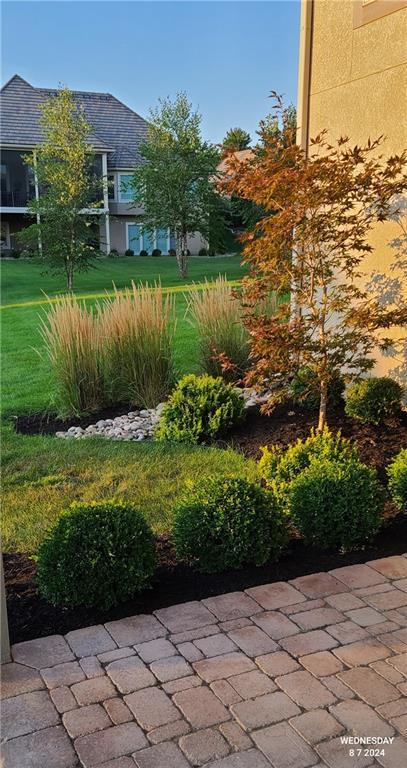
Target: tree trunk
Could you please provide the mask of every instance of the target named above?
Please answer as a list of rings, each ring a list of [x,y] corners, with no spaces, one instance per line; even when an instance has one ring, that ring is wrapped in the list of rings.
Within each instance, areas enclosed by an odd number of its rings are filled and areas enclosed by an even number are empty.
[[[176,256],[180,274],[183,279],[186,279],[188,275],[188,266],[187,243],[187,238],[186,234],[184,234],[177,239]]]
[[[327,384],[325,380],[320,382],[320,399],[319,416],[318,427],[317,429],[318,433],[322,433],[326,423],[327,399]]]

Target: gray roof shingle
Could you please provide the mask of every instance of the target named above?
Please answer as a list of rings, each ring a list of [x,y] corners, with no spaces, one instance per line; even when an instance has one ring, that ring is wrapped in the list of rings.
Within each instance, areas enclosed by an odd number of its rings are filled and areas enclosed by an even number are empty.
[[[108,152],[108,169],[131,169],[143,162],[139,152],[140,145],[146,138],[148,123],[140,116],[109,93],[73,91],[76,102],[82,106],[93,131],[88,140],[96,150],[104,150]],[[42,143],[43,135],[39,119],[41,115],[40,106],[52,95],[57,93],[56,89],[35,88],[18,75],[14,75],[1,90],[1,144],[19,147],[29,147]]]

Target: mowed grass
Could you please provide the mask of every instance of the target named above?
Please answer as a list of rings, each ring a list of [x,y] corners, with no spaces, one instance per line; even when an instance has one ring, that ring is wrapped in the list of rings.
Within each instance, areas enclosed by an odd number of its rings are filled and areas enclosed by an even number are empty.
[[[49,528],[72,501],[117,497],[128,499],[138,505],[157,533],[170,530],[174,505],[190,482],[205,475],[236,474],[255,477],[256,466],[232,450],[115,442],[98,439],[80,441],[60,440],[54,437],[24,436],[15,433],[9,423],[11,416],[52,408],[52,379],[48,359],[40,355],[42,344],[39,332],[39,315],[47,307],[42,291],[51,296],[64,292],[63,280],[54,276],[41,276],[41,265],[29,261],[13,262],[2,263],[3,296],[2,323],[2,401],[4,421],[2,447],[3,471],[3,546],[6,551],[35,551]],[[77,277],[76,295],[97,296],[111,290],[113,282],[120,289],[132,282],[161,280],[162,285],[175,288],[177,322],[175,348],[175,361],[179,375],[199,369],[196,332],[185,317],[186,304],[175,260],[169,257],[157,259],[108,259],[98,263],[98,269]],[[191,259],[188,284],[225,274],[229,280],[239,280],[244,272],[237,257]],[[87,303],[95,302],[96,298],[87,298]]]

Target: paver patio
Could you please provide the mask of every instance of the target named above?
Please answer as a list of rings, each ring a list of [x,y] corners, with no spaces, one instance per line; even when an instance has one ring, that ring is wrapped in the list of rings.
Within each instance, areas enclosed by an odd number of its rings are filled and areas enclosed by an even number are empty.
[[[98,626],[13,645],[11,662],[2,666],[2,727],[4,768],[187,768],[204,765],[214,768],[368,768],[407,768],[407,554],[296,578],[291,584],[276,583],[155,611],[155,616],[136,616]],[[345,744],[343,737],[381,737],[385,744]]]

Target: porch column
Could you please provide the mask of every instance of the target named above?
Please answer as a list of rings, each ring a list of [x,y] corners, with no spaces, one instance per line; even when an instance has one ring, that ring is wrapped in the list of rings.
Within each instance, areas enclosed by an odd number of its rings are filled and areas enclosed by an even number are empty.
[[[3,559],[1,549],[0,550],[0,593],[0,605],[1,637],[1,663],[9,662],[11,658],[10,653],[10,649],[9,634],[5,590],[3,564]]]
[[[37,151],[33,150],[34,168],[34,178],[35,192],[35,196],[37,203],[39,200],[39,189],[37,171],[37,157],[36,152]],[[38,247],[40,255],[42,256],[42,244],[41,233],[39,230],[38,235]],[[36,217],[38,227],[40,224],[40,213],[37,211]]]
[[[102,165],[103,187],[104,206],[105,210],[109,211],[108,184],[107,161],[107,153],[102,153]],[[110,234],[110,216],[108,211],[105,215],[105,222],[106,244],[106,251],[109,255],[111,249]]]

